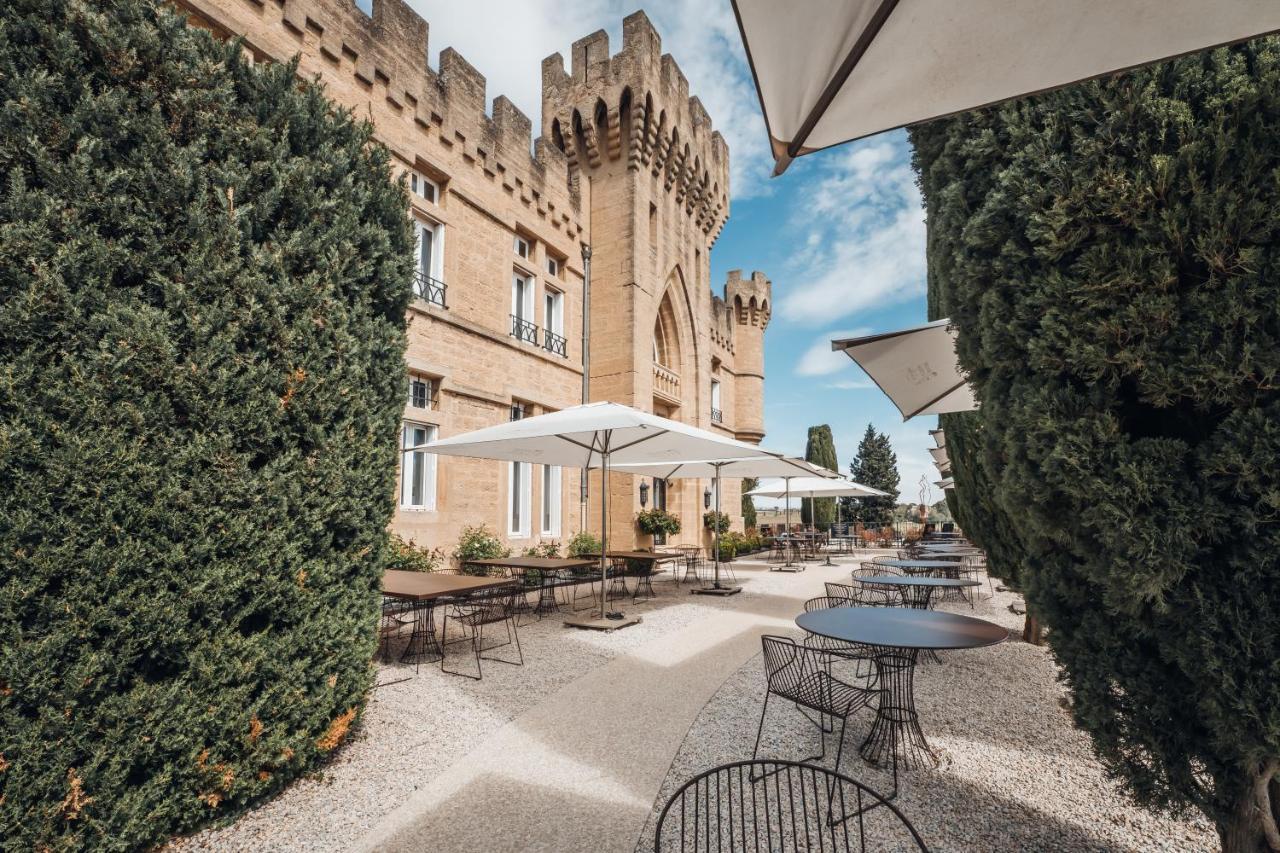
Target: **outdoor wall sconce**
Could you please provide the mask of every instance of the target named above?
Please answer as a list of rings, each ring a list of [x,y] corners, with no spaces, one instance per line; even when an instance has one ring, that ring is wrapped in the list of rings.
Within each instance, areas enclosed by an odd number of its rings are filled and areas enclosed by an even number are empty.
[[[650,488],[648,481],[642,480],[639,487],[639,491],[640,501],[642,509],[646,507]]]
[[[704,501],[704,509],[710,509],[712,497],[712,490],[709,486],[704,489],[703,497]]]

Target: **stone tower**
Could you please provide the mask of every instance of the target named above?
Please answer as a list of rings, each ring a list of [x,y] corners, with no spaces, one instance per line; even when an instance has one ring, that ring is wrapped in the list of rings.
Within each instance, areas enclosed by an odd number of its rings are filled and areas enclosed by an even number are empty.
[[[770,319],[771,283],[764,273],[753,271],[749,279],[742,279],[739,269],[728,272],[724,298],[733,315],[735,331],[735,394],[736,416],[733,423],[738,440],[759,443],[764,437],[763,411],[764,391],[764,332]]]
[[[712,418],[713,313],[709,253],[728,215],[728,149],[673,58],[662,52],[659,36],[643,11],[624,19],[622,50],[611,56],[608,35],[600,30],[574,43],[568,72],[559,53],[543,60],[542,130],[569,160],[570,179],[589,213],[592,251],[590,398],[622,402],[704,428],[721,427]],[[611,483],[612,535],[622,542],[634,535],[633,514],[639,507],[635,478],[619,474]],[[671,483],[667,492],[667,508],[681,516],[685,529],[700,530],[702,506],[698,483]],[[753,435],[763,434],[756,422]]]

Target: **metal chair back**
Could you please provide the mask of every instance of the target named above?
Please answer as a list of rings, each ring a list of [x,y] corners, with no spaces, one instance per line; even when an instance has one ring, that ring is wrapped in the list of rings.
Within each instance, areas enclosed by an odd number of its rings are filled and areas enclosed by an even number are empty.
[[[820,767],[789,761],[741,761],[715,767],[696,776],[677,789],[658,816],[653,850],[692,853],[731,851],[765,851],[783,853],[794,851],[823,851],[928,850],[922,838],[904,815],[881,795],[850,777]]]

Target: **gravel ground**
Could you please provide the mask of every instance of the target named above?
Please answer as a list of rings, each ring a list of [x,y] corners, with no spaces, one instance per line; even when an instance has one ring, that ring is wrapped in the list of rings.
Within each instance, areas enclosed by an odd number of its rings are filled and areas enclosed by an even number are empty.
[[[917,707],[926,736],[943,758],[938,769],[905,772],[896,803],[933,851],[1203,851],[1219,849],[1212,823],[1198,815],[1183,819],[1153,814],[1131,804],[1106,777],[1091,752],[1087,736],[1072,725],[1048,650],[1019,641],[1022,617],[1009,611],[1010,606],[1023,607],[1020,596],[999,590],[993,599],[980,601],[974,611],[966,604],[945,604],[941,609],[982,617],[1015,631],[1008,642],[995,647],[944,653],[942,665],[921,662],[915,675]],[[724,683],[691,728],[656,799],[654,811],[636,850],[652,850],[657,813],[678,786],[702,770],[751,757],[764,696],[764,674],[759,654]],[[791,705],[770,704],[760,757],[796,760],[818,753],[818,734]],[[878,791],[892,791],[892,777],[863,761],[856,751],[871,722],[873,711],[863,711],[850,720],[842,771]],[[826,767],[834,760],[834,746],[828,737]],[[901,849],[901,845],[880,840],[880,849]]]
[[[482,682],[442,674],[437,666],[379,665],[379,682],[409,679],[375,689],[358,730],[328,765],[232,823],[171,842],[168,851],[333,851],[350,849],[411,794],[486,742],[490,735],[584,674],[626,655],[643,652],[644,645],[725,609],[748,611],[766,596],[821,595],[823,580],[847,578],[847,568],[813,568],[801,575],[771,573],[747,566],[739,574],[745,592],[729,598],[672,595],[670,581],[657,585],[662,595],[656,602],[626,607],[644,617],[642,624],[612,633],[565,630],[556,618],[520,626],[525,666],[486,662]],[[898,803],[934,850],[1210,850],[1218,847],[1212,826],[1202,818],[1181,822],[1133,808],[1105,778],[1091,755],[1086,736],[1072,728],[1047,650],[1012,641],[992,648],[945,654],[943,665],[921,664],[917,674],[917,703],[926,735],[945,758],[940,769],[906,773]],[[637,850],[649,849],[657,811],[678,784],[712,765],[750,757],[764,691],[759,656],[726,680],[695,721],[673,761]],[[762,757],[797,758],[815,753],[816,737],[798,713],[778,703],[770,709]],[[874,788],[888,791],[892,782],[857,756],[856,747],[872,718],[867,711],[852,719],[843,770]],[[1022,619],[1008,610],[1019,598],[999,592],[993,602],[981,602],[975,614],[1017,630]],[[451,665],[468,663],[454,651]],[[519,835],[519,826],[499,830]]]

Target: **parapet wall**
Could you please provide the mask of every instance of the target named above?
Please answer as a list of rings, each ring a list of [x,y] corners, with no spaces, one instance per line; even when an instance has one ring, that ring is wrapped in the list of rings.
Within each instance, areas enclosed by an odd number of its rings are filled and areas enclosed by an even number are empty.
[[[428,23],[402,0],[372,0],[372,16],[367,15],[350,0],[177,0],[182,5],[246,38],[248,45],[280,62],[300,52],[304,59],[300,72],[309,76],[317,70],[308,67],[306,60],[315,54],[324,73],[349,73],[369,97],[382,97],[390,111],[413,123],[421,133],[436,136],[442,145],[461,154],[462,159],[515,193],[576,235],[582,231],[580,201],[570,179],[568,159],[548,137],[532,138],[532,122],[505,95],[494,98],[491,115],[486,112],[486,78],[451,47],[441,51],[439,71],[428,65]],[[290,39],[272,39],[271,24],[289,33]],[[291,53],[270,49],[275,44],[294,45]]]
[[[688,81],[671,55],[661,53],[661,40],[644,12],[636,12],[624,19],[622,51],[611,57],[607,33],[600,30],[572,44],[570,71],[566,71],[563,58],[558,52],[542,61],[542,134],[566,154],[570,169],[599,167],[605,157],[615,161],[625,155],[630,170],[648,169],[713,242],[727,219],[729,207],[729,149],[698,98],[689,96]]]

